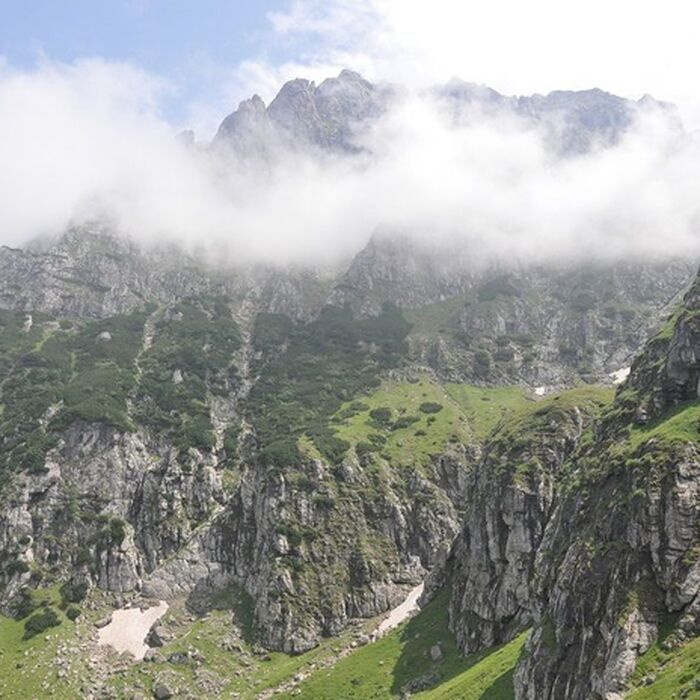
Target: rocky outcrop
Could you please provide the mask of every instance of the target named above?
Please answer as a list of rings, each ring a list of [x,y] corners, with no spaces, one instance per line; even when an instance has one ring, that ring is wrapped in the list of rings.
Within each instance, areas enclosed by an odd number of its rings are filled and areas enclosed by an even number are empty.
[[[145,309],[148,303],[165,304],[195,296],[227,296],[241,313],[249,315],[259,312],[285,313],[293,318],[307,320],[315,315],[324,303],[327,287],[321,271],[308,268],[281,269],[270,266],[214,266],[208,259],[197,259],[176,248],[157,248],[142,246],[122,235],[111,224],[95,221],[71,228],[55,239],[42,239],[21,250],[0,246],[0,308],[18,311],[38,311],[58,317],[101,318]]]
[[[229,507],[212,529],[214,557],[251,594],[263,643],[272,648],[298,653],[315,645],[322,636],[338,634],[352,618],[374,616],[398,604],[409,587],[415,586],[433,564],[436,553],[450,542],[457,530],[457,515],[449,499],[431,483],[417,477],[409,481],[403,494],[388,481],[379,490],[359,463],[348,460],[334,473],[321,462],[308,462],[302,472],[269,476],[249,468]]]
[[[331,419],[340,407],[393,373],[412,372],[411,364],[428,364],[415,350],[415,338],[441,343],[447,359],[467,327],[480,341],[465,351],[473,363],[478,351],[511,349],[542,319],[578,299],[582,279],[609,304],[646,296],[646,310],[660,308],[682,276],[682,266],[612,270],[587,277],[558,271],[528,270],[496,275],[476,272],[458,260],[444,270],[406,250],[374,242],[344,277],[358,291],[352,302],[401,301],[402,290],[411,289],[410,304],[451,302],[454,313],[429,329],[419,307],[404,314],[390,305],[378,317],[353,315],[351,308],[329,307],[319,313],[328,286],[311,270],[214,269],[175,251],[170,255],[149,253],[98,228],[73,229],[64,239],[22,251],[3,250],[2,311],[2,472],[0,520],[0,598],[7,609],[24,587],[41,585],[42,577],[86,583],[118,593],[140,590],[164,598],[187,596],[199,609],[211,593],[236,584],[251,597],[260,638],[268,647],[298,652],[341,630],[352,619],[386,611],[443,559],[466,511],[465,544],[453,561],[463,557],[473,564],[459,572],[452,621],[465,650],[505,638],[539,615],[541,593],[534,604],[525,582],[552,506],[552,483],[589,418],[584,409],[537,414],[529,430],[536,442],[494,441],[482,455],[479,444],[439,449],[422,465],[395,463],[374,443],[362,456],[334,436]],[[678,401],[695,380],[689,314],[669,366]],[[645,319],[615,311],[611,336],[593,344],[599,357],[622,352]],[[546,343],[564,343],[572,326],[558,318]],[[496,374],[477,376],[484,383],[518,376],[505,363]],[[636,364],[630,381],[657,374]],[[575,322],[594,329],[603,313]],[[476,592],[482,578],[489,581],[490,595]],[[558,306],[537,305],[532,299],[555,299]],[[644,382],[645,387],[667,387],[667,380]],[[474,614],[484,624],[460,626]],[[314,440],[301,451],[300,440],[311,433]],[[330,299],[340,305],[341,285]]]
[[[640,459],[643,468],[621,465],[587,492],[571,493],[560,503],[546,533],[537,558],[537,621],[516,676],[517,696],[523,698],[605,698],[624,691],[638,656],[651,647],[661,625],[672,615],[680,615],[682,635],[699,633],[696,602],[700,580],[700,564],[697,557],[698,505],[700,494],[700,463],[695,445],[662,446],[649,444],[629,459]]]
[[[582,390],[563,394],[555,400],[538,402],[525,415],[509,420],[487,441],[483,455],[471,474],[463,527],[439,576],[451,588],[450,625],[464,653],[469,653],[509,641],[531,624],[533,612],[532,582],[536,569],[535,559],[554,503],[555,485],[565,462],[596,415],[603,401],[596,393]]]
[[[344,70],[336,77],[326,79],[318,85],[309,80],[297,79],[287,82],[267,108],[258,96],[242,102],[236,111],[223,121],[213,143],[214,149],[231,148],[239,156],[261,155],[267,157],[282,149],[305,149],[314,148],[337,153],[351,153],[357,151],[357,131],[369,120],[376,120],[386,109],[391,99],[393,89],[375,86],[353,71]]]
[[[239,157],[261,159],[263,163],[286,149],[317,150],[322,153],[351,154],[360,150],[362,130],[374,123],[393,106],[400,103],[403,90],[398,86],[374,85],[355,72],[344,69],[337,77],[329,78],[318,84],[300,77],[285,83],[267,108],[258,95],[240,103],[238,109],[224,119],[212,143],[215,151],[232,151]],[[484,114],[522,119],[524,128],[539,128],[543,133],[547,144],[556,155],[569,157],[616,145],[631,128],[640,112],[652,110],[664,117],[680,134],[683,130],[677,109],[672,105],[658,101],[647,95],[637,101],[626,99],[596,88],[578,91],[553,91],[546,95],[506,96],[488,87],[453,79],[447,84],[434,87],[428,94],[436,100],[439,109],[459,124]]]
[[[215,512],[223,497],[220,478],[211,459],[200,458],[194,471],[179,462],[170,446],[142,432],[124,434],[107,426],[76,423],[64,433],[58,446],[48,455],[44,472],[37,474],[24,474],[3,492],[3,506],[0,515],[0,550],[6,557],[10,553],[40,570],[49,564],[56,575],[68,578],[74,575],[91,577],[100,588],[120,592],[138,589],[143,576],[184,546],[190,540],[196,527]],[[27,570],[12,588],[31,579],[31,573]]]
[[[456,446],[423,470],[383,463],[380,469],[350,452],[340,463],[302,455],[281,468],[260,455],[265,445],[258,417],[246,402],[251,390],[271,368],[253,359],[256,354],[284,355],[286,346],[255,348],[250,331],[262,303],[267,310],[308,309],[317,289],[313,274],[300,273],[265,277],[264,284],[237,297],[231,290],[245,289],[255,271],[241,279],[195,268],[194,283],[168,300],[167,274],[137,249],[94,231],[74,231],[56,247],[14,255],[36,267],[58,290],[54,295],[26,280],[27,296],[14,302],[20,309],[40,307],[29,314],[5,312],[2,323],[5,381],[2,397],[8,402],[0,435],[7,457],[0,468],[0,604],[9,610],[23,587],[36,587],[46,578],[84,583],[120,594],[138,590],[162,598],[188,597],[199,608],[210,594],[237,584],[254,599],[259,639],[269,647],[298,652],[316,644],[323,635],[339,633],[350,619],[378,614],[396,605],[407,588],[419,582],[455,535],[470,455]],[[81,287],[69,296],[59,279],[69,267],[75,279],[101,280],[99,289]],[[109,257],[115,244],[124,257],[120,279],[109,263],[91,265],[100,256]],[[290,317],[269,313],[287,329],[304,328]],[[20,264],[8,268],[8,277],[24,285]],[[305,362],[317,341],[311,331]],[[369,325],[370,338],[382,339]],[[243,330],[232,319],[239,316]]]
[[[699,633],[698,598],[700,591],[699,529],[700,525],[700,458],[697,445],[697,412],[694,400],[697,395],[697,341],[695,317],[699,302],[697,281],[668,327],[652,340],[634,365],[628,382],[596,432],[597,439],[580,450],[571,464],[570,473],[538,551],[535,568],[535,626],[515,678],[518,698],[612,698],[623,692],[638,656],[651,647],[661,624],[677,618],[676,642]]]
[[[483,266],[462,251],[426,247],[409,238],[387,234],[376,235],[357,256],[328,296],[330,304],[349,304],[363,314],[375,314],[387,302],[412,311],[407,315],[414,325],[409,340],[411,358],[416,364],[430,367],[445,380],[491,384],[568,385],[583,376],[587,381],[606,380],[608,374],[628,365],[633,357],[694,275],[694,262],[678,260],[672,261],[605,264],[599,263],[553,266],[520,265],[514,262]]]
[[[648,344],[633,364],[630,377],[598,421],[593,405],[557,400],[557,407],[544,405],[527,417],[508,421],[487,441],[482,457],[472,474],[463,527],[445,564],[431,578],[429,589],[448,584],[451,590],[450,623],[463,650],[470,653],[511,639],[522,630],[533,627],[515,675],[515,697],[530,700],[612,700],[623,696],[637,660],[655,642],[662,626],[674,628],[663,647],[671,650],[700,631],[700,464],[697,399],[698,381],[700,281],[698,277],[667,324]]]

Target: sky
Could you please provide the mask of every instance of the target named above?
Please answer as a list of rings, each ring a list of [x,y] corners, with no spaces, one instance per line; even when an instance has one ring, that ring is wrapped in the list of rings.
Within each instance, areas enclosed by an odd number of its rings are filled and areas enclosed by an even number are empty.
[[[160,95],[160,107],[167,118],[183,126],[209,103],[218,116],[233,106],[230,102],[244,95],[231,95],[227,104],[225,91],[238,66],[252,55],[268,55],[263,36],[268,30],[267,13],[280,8],[280,3],[261,0],[250,2],[211,0],[72,0],[0,0],[2,11],[0,26],[0,54],[11,67],[29,69],[45,62],[71,63],[86,58],[99,58],[112,62],[126,62],[166,81],[169,89]]]
[[[157,100],[162,114],[177,127],[192,127],[205,138],[211,135],[222,118],[241,100],[257,91],[269,101],[283,81],[297,76],[321,79],[346,67],[357,69],[369,78],[421,85],[445,81],[454,76],[516,94],[595,86],[637,99],[645,93],[679,104],[686,124],[700,128],[700,97],[694,73],[700,61],[700,43],[696,39],[700,8],[693,0],[589,0],[585,2],[570,0],[430,0],[136,0],[1,0],[0,55],[12,69],[29,69],[45,62],[69,64],[88,57],[129,64],[158,79],[163,85]]]
[[[287,262],[328,261],[357,252],[373,232],[386,226],[431,241],[445,239],[479,255],[568,256],[696,255],[700,235],[700,137],[682,135],[656,114],[644,113],[618,146],[574,159],[553,161],[542,134],[509,116],[485,117],[462,124],[451,123],[422,88],[458,77],[514,94],[598,87],[635,100],[646,93],[678,104],[687,128],[700,129],[700,95],[695,74],[700,61],[700,44],[695,37],[700,7],[689,0],[589,0],[581,2],[558,0],[267,0],[252,2],[213,0],[0,0],[0,244],[21,245],[38,236],[59,234],[70,223],[108,214],[124,233],[146,243],[173,241],[192,248],[208,247],[219,258]],[[286,152],[257,170],[204,148],[224,117],[255,92],[269,103],[285,80],[301,76],[318,81],[351,67],[372,81],[402,84],[406,96],[358,135],[361,157],[316,159],[307,152]],[[191,149],[174,137],[183,128],[194,128],[200,145]]]

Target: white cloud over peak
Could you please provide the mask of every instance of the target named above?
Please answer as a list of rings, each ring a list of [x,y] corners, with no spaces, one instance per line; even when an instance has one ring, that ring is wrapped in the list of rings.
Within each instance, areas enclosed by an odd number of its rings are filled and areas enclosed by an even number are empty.
[[[700,61],[700,49],[694,29],[700,21],[700,6],[688,0],[670,0],[662,6],[652,0],[590,0],[586,2],[495,0],[484,2],[449,0],[293,0],[287,11],[270,14],[271,26],[279,41],[296,40],[295,48],[311,70],[316,65],[357,68],[373,79],[393,80],[403,84],[423,85],[444,81],[455,75],[511,94],[545,93],[555,89],[584,89],[596,86],[614,93],[637,98],[646,93],[680,104],[686,124],[700,128],[700,98],[695,87],[694,68]]]
[[[5,65],[0,73],[0,243],[18,245],[37,235],[60,232],[68,223],[104,211],[115,217],[123,230],[144,243],[174,241],[192,248],[207,248],[221,261],[226,250],[230,261],[328,262],[356,252],[380,226],[409,232],[427,241],[450,241],[480,258],[495,255],[545,260],[565,256],[691,255],[697,253],[700,179],[700,146],[696,140],[681,137],[653,112],[646,114],[618,147],[567,160],[553,159],[538,131],[514,117],[482,117],[457,128],[431,100],[410,96],[362,134],[367,156],[314,158],[304,153],[287,153],[275,163],[251,170],[228,155],[223,160],[200,148],[186,148],[158,113],[158,97],[168,86],[133,67],[101,61],[85,61],[69,66],[47,63],[32,71],[16,71]]]

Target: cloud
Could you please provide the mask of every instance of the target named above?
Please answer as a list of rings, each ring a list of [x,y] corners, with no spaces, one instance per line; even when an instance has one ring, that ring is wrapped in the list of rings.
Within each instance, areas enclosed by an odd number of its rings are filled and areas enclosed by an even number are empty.
[[[159,115],[159,102],[170,86],[132,66],[94,60],[65,65],[46,63],[30,71],[14,70],[5,63],[0,70],[0,243],[18,245],[37,235],[58,233],[69,223],[107,212],[127,235],[147,244],[175,242],[233,264],[246,261],[331,263],[359,251],[373,231],[381,228],[408,233],[427,243],[456,247],[474,260],[500,258],[544,261],[564,257],[607,257],[697,255],[700,178],[700,146],[694,138],[679,136],[657,112],[642,112],[635,127],[618,147],[567,160],[556,159],[545,146],[542,134],[513,116],[478,115],[457,127],[439,106],[414,92],[361,135],[362,154],[353,158],[313,157],[303,152],[286,153],[260,167],[180,144],[171,126]]]
[[[296,41],[295,52],[311,70],[317,65],[354,66],[369,77],[418,86],[446,81],[453,76],[487,84],[506,93],[527,94],[562,89],[585,89],[596,86],[614,93],[637,98],[646,93],[680,104],[686,124],[700,128],[700,98],[695,87],[694,67],[700,60],[700,48],[693,30],[700,20],[700,6],[683,0],[669,0],[660,12],[658,3],[647,0],[590,0],[585,3],[554,0],[463,2],[452,0],[294,0],[286,10],[269,15],[277,41]]]

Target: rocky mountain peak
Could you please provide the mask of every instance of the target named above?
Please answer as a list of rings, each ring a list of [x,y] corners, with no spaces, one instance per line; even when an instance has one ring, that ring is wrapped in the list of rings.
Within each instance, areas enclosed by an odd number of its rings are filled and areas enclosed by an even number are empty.
[[[268,144],[282,145],[288,148],[320,148],[326,150],[345,152],[356,150],[353,140],[356,129],[365,119],[378,117],[385,108],[388,97],[387,91],[376,87],[356,72],[345,69],[337,76],[325,80],[318,86],[312,81],[301,78],[291,80],[284,84],[277,95],[266,109],[261,99],[243,102],[236,111],[223,121],[214,143],[225,143],[245,153],[261,149],[265,138]]]
[[[398,97],[397,86],[373,84],[355,71],[344,69],[336,76],[325,79],[319,84],[305,78],[296,78],[285,83],[268,107],[256,96],[241,103],[238,109],[224,120],[214,141],[215,145],[226,144],[245,155],[260,153],[268,155],[277,148],[314,149],[348,154],[358,151],[356,138],[366,124],[378,119]],[[618,96],[596,87],[583,90],[556,90],[548,93],[525,96],[507,96],[488,86],[453,78],[448,83],[434,88],[431,92],[458,123],[473,118],[474,108],[479,112],[513,114],[543,130],[546,141],[553,152],[568,157],[615,145],[632,125],[640,109],[659,108],[677,130],[682,131],[682,125],[675,107],[646,95],[637,101]]]

